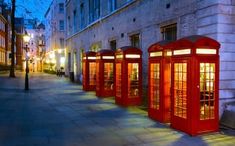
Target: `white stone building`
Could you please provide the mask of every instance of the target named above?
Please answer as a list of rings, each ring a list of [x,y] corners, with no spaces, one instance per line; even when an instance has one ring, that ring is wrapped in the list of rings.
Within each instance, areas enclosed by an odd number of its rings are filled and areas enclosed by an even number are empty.
[[[220,54],[220,87],[219,91],[220,95],[220,113],[222,113],[225,102],[229,102],[235,99],[235,72],[234,68],[235,64],[235,52],[234,48],[235,44],[235,0],[102,0],[66,0],[66,41],[67,45],[66,54],[66,75],[73,71],[75,75],[75,80],[79,80],[82,70],[81,61],[81,54],[83,51],[105,49],[115,49],[123,46],[132,45],[136,46],[142,49],[143,53],[143,74],[147,76],[147,64],[148,54],[147,50],[150,45],[160,40],[169,39],[173,40],[176,39],[191,35],[204,35],[215,39],[221,43]],[[147,77],[144,80],[144,85],[147,85]]]
[[[48,9],[45,15],[46,21],[45,35],[46,43],[46,48],[48,56],[48,60],[54,63],[55,65],[53,69],[56,70],[61,68],[59,67],[64,67],[64,62],[61,60],[64,60],[65,46],[65,15],[64,0],[53,0]]]

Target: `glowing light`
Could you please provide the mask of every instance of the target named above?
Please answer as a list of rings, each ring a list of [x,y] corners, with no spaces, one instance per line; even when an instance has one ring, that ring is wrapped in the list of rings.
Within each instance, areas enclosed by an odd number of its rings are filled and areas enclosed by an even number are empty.
[[[167,51],[166,56],[172,56],[172,52],[171,51]]]
[[[152,52],[150,53],[150,57],[155,57],[162,56],[163,55],[162,51],[157,51],[159,52]]]
[[[182,55],[191,54],[191,49],[183,49],[181,50],[175,50],[173,51],[173,55]]]
[[[97,58],[95,57],[88,57],[89,60],[95,60]]]
[[[100,56],[96,56],[96,59],[101,59],[101,57]]]
[[[29,57],[30,57],[31,53],[30,55],[30,52],[27,52],[26,56]]]
[[[51,52],[49,55],[49,56],[51,59],[55,58],[55,56],[54,52]]]
[[[24,42],[27,43],[30,41],[30,36],[28,35],[24,35],[23,38]]]
[[[102,56],[102,59],[114,59],[114,56]]]
[[[123,57],[123,55],[116,55],[117,60],[118,59],[122,59]]]
[[[134,58],[132,59],[136,58],[140,58],[140,55],[134,54],[128,54],[124,57],[129,58]]]
[[[60,59],[60,63],[63,64],[65,63],[65,57],[61,57]]]
[[[51,63],[56,63],[56,61],[57,60],[53,59],[52,58]]]
[[[84,60],[86,60],[86,57],[83,57]]]
[[[62,49],[58,49],[58,53],[61,54],[62,53]]]
[[[201,48],[197,48],[196,50],[196,54],[216,54],[217,53],[216,49],[207,49]]]

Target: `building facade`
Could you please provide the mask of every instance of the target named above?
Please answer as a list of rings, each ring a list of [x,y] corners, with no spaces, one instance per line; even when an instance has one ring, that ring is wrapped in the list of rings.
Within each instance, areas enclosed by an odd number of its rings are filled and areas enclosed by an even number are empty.
[[[223,112],[225,103],[230,102],[235,100],[235,78],[234,74],[235,58],[234,59],[235,52],[234,48],[235,42],[235,0],[150,0],[105,0],[101,2],[100,0],[67,0],[66,3],[66,49],[66,74],[69,75],[69,72],[74,72],[75,76],[75,80],[79,80],[82,73],[82,52],[90,50],[97,51],[101,49],[114,49],[124,46],[131,45],[141,48],[143,52],[143,74],[147,75],[148,54],[147,50],[150,45],[158,41],[165,40],[174,40],[191,35],[204,35],[213,38],[221,43],[220,56],[220,87],[219,91],[220,103],[220,114]],[[144,78],[144,85],[147,86],[147,78]]]
[[[52,68],[50,69],[56,70],[60,69],[62,66],[64,69],[64,65],[65,41],[65,15],[64,0],[53,0],[47,11],[45,15],[46,21],[45,36],[47,55],[47,63],[52,64],[54,64]]]
[[[0,65],[3,66],[7,66],[7,46],[6,48],[7,34],[6,27],[7,23],[6,19],[3,17],[4,16],[0,14]]]

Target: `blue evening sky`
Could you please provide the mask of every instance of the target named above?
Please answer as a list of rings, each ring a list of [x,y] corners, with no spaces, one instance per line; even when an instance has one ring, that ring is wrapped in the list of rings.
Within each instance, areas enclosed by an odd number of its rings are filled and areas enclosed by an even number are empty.
[[[46,12],[52,0],[16,0],[16,17],[33,18],[37,18],[42,21],[44,20],[44,15]],[[5,2],[10,3],[11,3],[11,0],[5,0]]]

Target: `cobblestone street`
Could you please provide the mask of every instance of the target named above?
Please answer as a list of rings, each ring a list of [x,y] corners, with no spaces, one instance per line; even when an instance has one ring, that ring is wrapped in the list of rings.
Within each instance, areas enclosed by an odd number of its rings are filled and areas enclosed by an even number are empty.
[[[51,75],[38,73],[30,74],[30,90],[27,92],[24,91],[24,74],[17,72],[17,78],[8,78],[8,74],[0,74],[0,85],[0,146],[88,146],[125,146],[134,145],[143,146],[174,145],[183,146],[224,145],[235,145],[235,132],[228,130],[223,130],[219,132],[195,137],[191,137],[184,133],[175,130],[166,125],[154,121],[148,118],[147,112],[136,107],[128,108],[123,108],[115,105],[114,98],[103,99],[99,99],[95,96],[95,92],[84,92],[81,85],[70,83],[67,78],[61,78]]]

